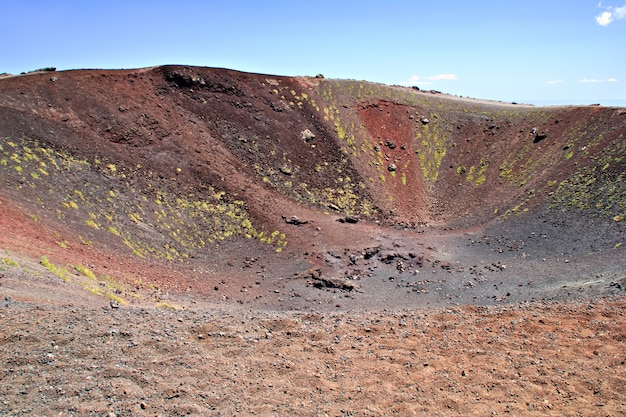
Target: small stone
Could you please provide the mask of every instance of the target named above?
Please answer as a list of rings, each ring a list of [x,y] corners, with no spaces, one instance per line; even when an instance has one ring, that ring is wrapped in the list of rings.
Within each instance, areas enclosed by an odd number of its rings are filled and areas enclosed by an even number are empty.
[[[282,174],[287,175],[289,176],[293,174],[293,170],[290,167],[286,166],[281,166],[279,169],[279,170]]]
[[[306,129],[301,132],[301,137],[305,142],[309,142],[311,140],[315,138],[315,134],[314,134],[308,129]]]
[[[291,216],[288,218],[285,216],[283,216],[283,218],[287,224],[295,225],[297,226],[305,224],[309,224],[307,220],[303,220],[299,218],[296,216]]]
[[[350,215],[349,215],[339,219],[337,220],[341,223],[347,223],[354,224],[359,222],[360,220],[360,218],[356,216]]]
[[[548,136],[546,132],[540,132],[535,134],[534,143],[537,143],[547,138]]]

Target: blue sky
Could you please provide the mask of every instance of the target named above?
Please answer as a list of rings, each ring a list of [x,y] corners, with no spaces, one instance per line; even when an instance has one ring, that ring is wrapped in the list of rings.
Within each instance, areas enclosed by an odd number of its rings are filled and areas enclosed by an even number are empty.
[[[0,9],[0,72],[16,73],[52,66],[60,70],[88,68],[133,68],[167,64],[182,64],[229,68],[238,70],[283,75],[314,75],[321,72],[328,78],[346,78],[394,84],[413,85],[461,96],[538,104],[586,104],[597,103],[626,106],[626,0],[597,1],[593,0],[504,0],[374,1],[324,0],[314,1],[192,0],[58,1],[3,0]]]

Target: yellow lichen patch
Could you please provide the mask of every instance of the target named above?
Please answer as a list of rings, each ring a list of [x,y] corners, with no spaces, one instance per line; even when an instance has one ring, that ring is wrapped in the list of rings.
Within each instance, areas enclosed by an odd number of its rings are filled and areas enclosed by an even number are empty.
[[[164,309],[179,310],[183,309],[182,307],[174,303],[172,303],[164,301],[161,301],[156,303],[155,307],[158,308]]]
[[[67,269],[54,265],[46,256],[42,256],[40,260],[40,264],[44,267],[50,272],[65,282],[69,282],[69,273]]]
[[[18,262],[13,260],[8,257],[5,257],[0,259],[0,264],[4,266],[11,267],[20,267],[20,265]]]
[[[486,173],[489,166],[488,158],[482,157],[477,165],[472,165],[468,170],[463,166],[458,167],[456,171],[458,175],[459,174],[466,174],[466,180],[471,183],[473,183],[478,186],[483,184],[487,180]]]
[[[75,268],[77,271],[86,277],[92,279],[92,280],[96,280],[97,278],[93,271],[92,271],[88,268],[84,266],[79,264]]]
[[[115,228],[112,226],[108,226],[107,231],[108,229],[108,232],[116,236],[121,236],[120,232]]]
[[[85,219],[85,224],[90,227],[96,229],[100,229],[100,225],[97,223],[92,219],[87,219],[86,221]]]
[[[447,151],[446,145],[447,139],[444,133],[439,128],[436,115],[431,115],[431,123],[422,125],[422,131],[417,133],[416,137],[418,144],[416,152],[418,155],[419,166],[425,180],[436,182],[438,178],[441,165],[443,160],[446,155]]]

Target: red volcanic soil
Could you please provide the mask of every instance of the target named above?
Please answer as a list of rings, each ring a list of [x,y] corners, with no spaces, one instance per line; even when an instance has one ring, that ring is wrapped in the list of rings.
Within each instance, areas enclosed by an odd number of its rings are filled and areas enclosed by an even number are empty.
[[[623,395],[626,330],[624,316],[626,213],[626,112],[623,108],[563,106],[546,108],[476,100],[359,81],[264,75],[198,67],[168,66],[136,70],[40,72],[0,79],[0,290],[2,311],[0,414],[15,415],[417,415],[623,415],[626,411]]]

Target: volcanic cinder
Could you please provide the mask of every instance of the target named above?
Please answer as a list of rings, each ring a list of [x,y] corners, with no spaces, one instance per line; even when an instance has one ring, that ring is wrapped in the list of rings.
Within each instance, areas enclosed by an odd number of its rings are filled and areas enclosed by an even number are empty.
[[[253,74],[213,68],[167,66],[133,70],[42,71],[0,78],[0,288],[4,301],[0,356],[3,360],[0,414],[125,415],[149,414],[248,415],[483,415],[488,412],[533,415],[618,415],[626,412],[624,397],[626,332],[623,309],[626,284],[626,109],[597,106],[545,107],[462,98],[431,91],[359,81]]]

